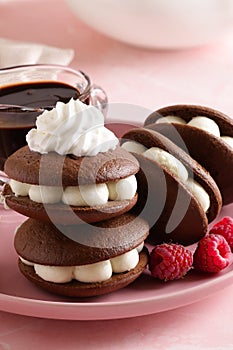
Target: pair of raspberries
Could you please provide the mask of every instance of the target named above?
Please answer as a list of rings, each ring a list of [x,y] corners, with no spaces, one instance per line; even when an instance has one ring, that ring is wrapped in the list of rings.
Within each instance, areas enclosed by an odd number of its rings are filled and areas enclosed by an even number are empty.
[[[232,260],[233,244],[233,218],[226,216],[214,225],[206,236],[199,241],[195,251],[193,253],[187,248],[178,244],[161,244],[154,247],[150,254],[149,265],[149,269],[152,275],[153,276],[162,280],[167,281],[182,278],[192,267],[198,271],[213,273],[217,273],[231,264]]]

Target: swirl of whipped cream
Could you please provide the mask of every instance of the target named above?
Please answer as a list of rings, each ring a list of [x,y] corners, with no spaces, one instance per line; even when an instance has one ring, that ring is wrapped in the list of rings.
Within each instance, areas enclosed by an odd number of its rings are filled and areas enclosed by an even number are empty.
[[[30,149],[30,150],[44,154],[54,151],[61,155],[72,154],[79,157],[82,156],[94,156],[100,152],[107,152],[107,151],[115,148],[118,143],[118,140],[114,133],[104,127],[104,117],[100,110],[93,106],[87,105],[78,100],[71,99],[67,104],[59,101],[53,109],[49,111],[45,110],[42,114],[37,117],[36,124],[36,128],[31,129],[26,136],[26,140]]]

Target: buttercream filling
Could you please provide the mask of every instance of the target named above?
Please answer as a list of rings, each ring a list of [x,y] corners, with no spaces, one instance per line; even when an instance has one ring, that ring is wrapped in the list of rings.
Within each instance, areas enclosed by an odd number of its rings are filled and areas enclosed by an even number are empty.
[[[163,166],[173,174],[184,184],[193,195],[199,203],[205,212],[207,211],[210,205],[210,198],[208,194],[205,190],[200,184],[190,177],[188,172],[185,166],[179,160],[169,153],[157,147],[153,147],[148,149],[145,147],[142,148],[138,142],[134,141],[127,141],[121,145],[126,150],[136,153],[141,154],[147,158],[155,161]]]
[[[33,202],[51,204],[62,202],[68,205],[75,206],[96,206],[103,205],[110,201],[130,200],[135,196],[137,189],[137,181],[135,175],[128,176],[129,177],[115,181],[99,184],[75,186],[68,186],[64,188],[56,186],[52,186],[32,185],[11,179],[9,184],[15,196],[28,196]]]
[[[233,148],[233,137],[222,135],[221,136],[219,127],[215,121],[210,118],[203,116],[197,116],[192,118],[188,123],[183,119],[179,117],[171,115],[168,116],[159,118],[154,124],[167,123],[186,124],[206,131],[220,138],[227,144],[231,147]]]
[[[55,283],[67,283],[73,280],[85,283],[89,283],[102,282],[108,280],[113,274],[118,273],[123,273],[131,270],[135,268],[139,261],[139,254],[142,250],[144,245],[143,241],[139,246],[123,254],[110,259],[90,264],[83,265],[77,266],[55,266],[43,265],[31,262],[19,256],[20,260],[26,265],[31,266],[34,268],[36,274],[44,280]]]

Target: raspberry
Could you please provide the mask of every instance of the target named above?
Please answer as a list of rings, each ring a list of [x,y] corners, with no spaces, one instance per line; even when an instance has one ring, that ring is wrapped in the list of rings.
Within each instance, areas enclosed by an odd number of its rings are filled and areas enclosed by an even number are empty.
[[[154,247],[150,254],[149,265],[149,269],[151,272],[152,276],[160,279],[164,281],[174,280],[181,278],[189,271],[192,266],[193,260],[193,256],[191,252],[182,245],[174,244],[168,244],[164,243]]]
[[[222,235],[227,241],[232,251],[233,251],[233,218],[229,217],[230,216],[226,216],[223,218],[213,226],[209,233],[218,234]]]
[[[214,273],[218,272],[225,268],[230,264],[231,260],[231,250],[229,245],[226,240],[222,235],[216,234],[208,234],[199,241],[193,257],[194,260],[193,263],[195,269],[200,271]]]

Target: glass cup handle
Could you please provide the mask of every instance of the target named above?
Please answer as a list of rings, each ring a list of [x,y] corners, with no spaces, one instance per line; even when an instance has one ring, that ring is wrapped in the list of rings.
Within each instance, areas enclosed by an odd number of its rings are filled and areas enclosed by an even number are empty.
[[[106,116],[107,113],[108,99],[106,92],[99,86],[95,84],[92,84],[90,92],[90,99],[89,104],[94,106],[101,110],[104,116]]]

